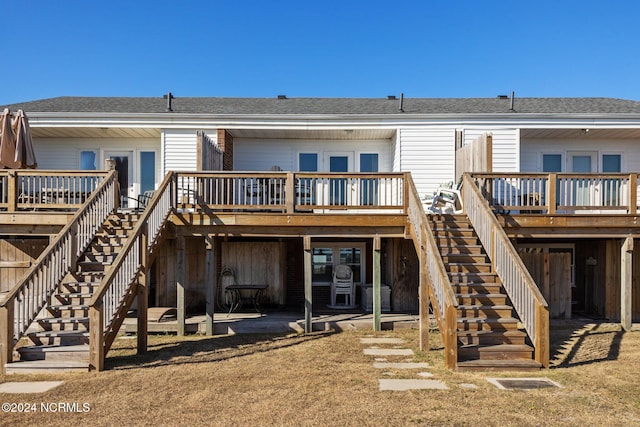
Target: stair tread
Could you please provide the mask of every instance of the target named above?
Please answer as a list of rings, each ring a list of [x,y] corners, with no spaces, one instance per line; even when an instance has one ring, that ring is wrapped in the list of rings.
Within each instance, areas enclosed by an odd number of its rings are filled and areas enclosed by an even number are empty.
[[[89,331],[80,331],[74,330],[68,331],[64,330],[62,331],[42,331],[34,332],[27,334],[28,336],[39,337],[52,337],[73,336],[89,336]]]
[[[457,368],[492,368],[504,370],[508,368],[521,369],[541,369],[542,365],[538,362],[532,359],[497,360],[485,360],[478,359],[474,360],[461,361],[457,362]]]
[[[474,297],[488,298],[495,297],[507,297],[507,294],[501,293],[456,293],[456,296],[465,298]]]
[[[67,297],[89,297],[89,298],[93,296],[93,293],[72,292],[64,292],[62,293],[56,294],[56,296]]]
[[[495,304],[497,305],[475,304],[458,304],[458,309],[513,309],[513,307],[509,305],[501,305]]]
[[[88,305],[78,304],[64,304],[62,305],[50,305],[49,308],[52,309],[62,310],[75,309],[79,309],[77,310],[84,309],[88,309],[89,307]]]
[[[510,336],[514,336],[518,337],[527,335],[525,332],[518,330],[494,331],[496,330],[459,330],[457,332],[458,336],[467,336],[471,335],[472,336],[487,335]]]
[[[89,344],[60,345],[56,345],[48,344],[46,345],[38,345],[24,346],[17,349],[18,352],[25,351],[30,351],[53,352],[68,352],[72,351],[77,352],[89,352]]]
[[[27,360],[23,361],[15,361],[4,365],[8,368],[31,369],[51,369],[88,368],[90,363],[86,362],[69,360],[71,361],[60,361],[38,360],[32,361]]]
[[[480,352],[507,352],[511,351],[515,352],[528,351],[532,351],[534,348],[526,344],[465,344],[458,347],[461,349],[475,349]]]
[[[45,323],[84,323],[89,321],[89,317],[75,316],[73,317],[62,317],[44,318],[38,319],[38,322]]]
[[[456,321],[461,322],[474,323],[472,322],[481,323],[491,322],[506,323],[516,323],[520,321],[512,317],[491,318],[469,317],[458,317]]]

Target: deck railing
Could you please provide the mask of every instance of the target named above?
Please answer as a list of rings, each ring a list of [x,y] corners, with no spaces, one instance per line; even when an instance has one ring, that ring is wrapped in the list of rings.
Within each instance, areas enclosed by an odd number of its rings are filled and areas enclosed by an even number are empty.
[[[19,283],[14,286],[0,305],[0,344],[2,348],[0,359],[0,366],[4,369],[4,364],[11,361],[14,345],[24,334],[37,315],[41,311],[56,288],[67,273],[74,270],[79,257],[89,245],[97,231],[116,206],[117,180],[115,172],[102,172],[101,183],[91,194],[83,207],[77,211],[71,220],[38,258]]]
[[[353,173],[335,174],[276,172],[177,172],[176,177],[175,197],[180,207],[199,205],[211,210],[222,209],[278,211],[284,212],[313,211],[329,209],[346,211],[365,210],[403,211],[405,207],[404,193],[405,177],[404,173]]]
[[[19,170],[0,170],[0,211],[4,210],[10,212],[40,209],[66,209],[79,208],[89,197],[91,193],[95,190],[105,177],[105,171],[69,171],[37,170]]]
[[[474,173],[473,177],[484,197],[497,212],[512,213],[547,213],[545,214],[604,212],[608,214],[636,214],[638,205],[638,174],[633,173],[625,174],[618,173],[606,174],[544,173],[502,173],[482,174]]]
[[[89,303],[90,335],[90,368],[102,371],[105,357],[124,319],[127,309],[134,300],[138,276],[142,269],[148,269],[147,260],[154,249],[158,239],[165,225],[165,221],[174,206],[174,201],[176,177],[174,173],[168,173],[159,187],[138,220],[137,224],[110,268],[105,275]]]
[[[541,293],[505,232],[497,220],[485,198],[486,194],[482,192],[482,180],[478,184],[474,181],[475,175],[463,174],[463,200],[466,213],[469,218],[499,277],[535,348],[535,359],[545,367],[549,366],[549,317],[548,306]]]
[[[442,337],[445,349],[445,366],[450,369],[455,369],[457,362],[457,301],[454,293],[436,241],[412,179],[408,176],[407,219],[415,247],[419,257],[421,270],[427,268],[429,287],[429,294]],[[424,294],[420,298],[427,298]],[[421,300],[421,304],[426,302]]]

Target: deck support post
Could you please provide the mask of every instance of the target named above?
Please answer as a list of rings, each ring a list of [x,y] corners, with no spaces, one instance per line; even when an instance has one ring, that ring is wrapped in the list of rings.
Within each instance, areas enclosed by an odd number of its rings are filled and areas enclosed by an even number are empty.
[[[205,270],[206,296],[206,314],[205,318],[206,328],[206,335],[211,337],[214,333],[214,324],[215,298],[217,285],[215,271],[215,238],[210,233],[205,236],[206,253]]]
[[[379,236],[373,237],[373,305],[373,327],[374,331],[381,331],[381,268],[380,264],[381,256],[381,240]]]
[[[185,289],[186,272],[185,263],[185,240],[184,236],[180,235],[177,238],[177,252],[176,285],[177,323],[177,336],[185,336],[186,312]]]
[[[624,330],[627,331],[631,330],[632,324],[632,290],[633,268],[633,258],[634,240],[633,236],[627,236],[623,243],[621,253],[621,325]]]
[[[304,260],[304,283],[305,305],[305,320],[304,325],[305,333],[309,333],[312,332],[312,316],[313,318],[312,309],[312,259],[311,236],[303,236]]]
[[[142,230],[139,249],[140,253],[141,265],[136,292],[137,306],[137,354],[143,354],[147,352],[148,328],[148,312],[149,266],[149,260],[147,248],[148,240],[148,227],[145,223]]]
[[[98,301],[97,305],[89,307],[90,337],[89,364],[89,370],[101,371],[104,370],[105,351],[104,328],[104,312],[102,301]]]
[[[4,375],[6,373],[5,364],[12,362],[12,358],[14,345],[14,304],[13,300],[8,302],[4,306],[0,307],[0,373]]]
[[[426,256],[425,251],[421,250],[419,256],[419,263],[420,267],[419,278],[419,290],[418,294],[419,302],[419,345],[421,351],[428,351],[430,347],[429,340],[430,328],[429,305],[429,289],[430,283],[427,271]]]

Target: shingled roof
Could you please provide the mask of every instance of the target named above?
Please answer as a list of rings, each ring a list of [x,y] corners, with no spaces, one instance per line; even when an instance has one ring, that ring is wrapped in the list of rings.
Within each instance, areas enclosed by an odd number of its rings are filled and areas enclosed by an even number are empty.
[[[400,99],[376,98],[237,98],[207,97],[174,97],[171,105],[173,114],[235,115],[342,115],[433,114],[546,114],[640,114],[640,102],[613,98],[515,98],[513,111],[511,109],[511,99],[507,97],[491,98],[404,98],[403,111],[399,109]],[[29,113],[148,113],[152,114],[167,113],[167,100],[162,97],[58,97],[3,106],[13,110],[22,109]]]

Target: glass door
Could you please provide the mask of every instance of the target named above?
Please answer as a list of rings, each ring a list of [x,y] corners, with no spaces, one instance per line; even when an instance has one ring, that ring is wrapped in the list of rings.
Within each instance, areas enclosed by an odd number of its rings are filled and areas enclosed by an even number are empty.
[[[583,178],[574,178],[572,186],[573,191],[572,202],[574,206],[590,206],[594,205],[595,198],[595,194],[597,190],[594,184],[587,176]],[[568,152],[569,165],[569,169],[572,173],[585,174],[589,174],[598,171],[597,160],[597,152]]]
[[[351,187],[348,180],[345,178],[331,178],[329,184],[329,188],[328,200],[330,205],[335,205],[344,206],[348,205],[351,198]],[[337,173],[344,173],[353,171],[353,153],[349,152],[344,152],[340,153],[325,153],[325,168],[328,172]]]
[[[135,186],[134,171],[133,151],[105,151],[105,159],[110,159],[115,161],[115,168],[118,174],[118,181],[120,189],[121,207],[129,207],[130,201],[135,200],[137,195]]]

